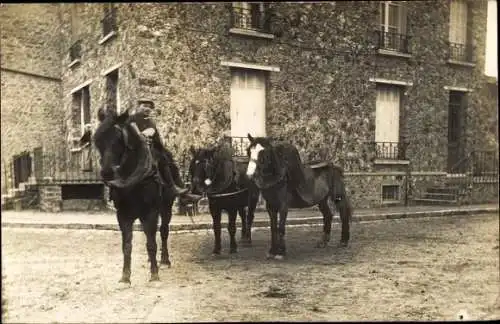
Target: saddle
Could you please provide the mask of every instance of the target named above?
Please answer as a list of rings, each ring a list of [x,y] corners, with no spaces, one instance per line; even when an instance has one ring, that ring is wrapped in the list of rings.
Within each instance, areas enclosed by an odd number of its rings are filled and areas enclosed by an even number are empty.
[[[286,144],[278,151],[280,156],[286,160],[287,170],[287,176],[289,180],[289,190],[295,198],[299,198],[307,205],[312,205],[316,204],[325,197],[329,193],[328,172],[331,167],[331,163],[327,161],[317,161],[307,164],[303,164],[300,158],[298,151],[291,145]]]

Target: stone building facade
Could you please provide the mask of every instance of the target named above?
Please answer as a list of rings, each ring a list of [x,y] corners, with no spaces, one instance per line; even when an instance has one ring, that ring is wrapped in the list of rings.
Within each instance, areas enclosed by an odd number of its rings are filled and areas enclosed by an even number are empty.
[[[190,145],[201,146],[209,143],[228,130],[234,138],[243,137],[248,133],[286,139],[297,146],[305,160],[330,159],[341,165],[351,177],[350,191],[359,206],[371,206],[380,203],[384,184],[402,186],[402,177],[410,164],[413,171],[429,172],[425,177],[458,171],[456,165],[473,149],[498,149],[496,101],[484,75],[487,1],[454,1],[385,1],[301,3],[208,3],[60,4],[58,9],[62,54],[61,88],[64,132],[70,140],[79,136],[85,123],[95,123],[97,109],[103,105],[122,111],[142,101],[154,101],[159,129],[167,146],[182,165]]]
[[[6,166],[4,162],[14,155],[41,145],[56,145],[61,146],[65,142],[62,135],[63,130],[62,123],[64,114],[62,109],[61,56],[62,49],[59,34],[59,14],[58,5],[48,4],[1,4],[0,11],[1,49],[1,68],[0,72],[1,86],[1,142],[2,172]],[[5,181],[5,173],[1,178]],[[4,188],[2,184],[2,194]]]

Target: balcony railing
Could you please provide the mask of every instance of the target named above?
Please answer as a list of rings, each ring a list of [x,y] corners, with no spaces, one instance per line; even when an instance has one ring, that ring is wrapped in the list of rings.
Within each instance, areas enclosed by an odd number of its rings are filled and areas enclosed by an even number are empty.
[[[263,32],[269,32],[269,15],[266,14],[266,11],[261,11],[259,7],[247,8],[237,7],[233,7],[231,13],[231,24],[233,28],[237,28],[241,29],[258,31]]]
[[[233,155],[236,157],[247,157],[247,149],[250,144],[248,137],[230,137],[231,142],[231,146],[233,150]]]
[[[469,63],[473,62],[473,49],[472,45],[467,44],[453,43],[449,42],[449,59],[451,60],[463,62],[469,62]]]
[[[70,48],[70,61],[72,62],[81,58],[81,40],[77,40],[79,41],[74,42],[72,46]]]
[[[102,26],[103,36],[105,36],[111,33],[112,32],[117,30],[117,29],[116,8],[111,8],[106,11],[104,18],[101,20]]]
[[[410,37],[406,35],[392,32],[377,31],[378,35],[378,49],[383,49],[403,53],[410,54],[409,47],[409,43]]]
[[[406,143],[390,142],[376,142],[375,145],[376,159],[392,160],[406,160]]]

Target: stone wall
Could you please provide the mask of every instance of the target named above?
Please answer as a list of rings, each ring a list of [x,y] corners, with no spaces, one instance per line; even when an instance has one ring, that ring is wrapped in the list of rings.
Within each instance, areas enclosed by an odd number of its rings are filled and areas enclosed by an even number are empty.
[[[476,62],[475,68],[448,64],[449,2],[410,1],[408,7],[411,58],[377,55],[374,33],[378,26],[378,2],[330,2],[310,4],[288,3],[270,3],[272,12],[271,31],[275,36],[273,40],[229,34],[231,5],[227,3],[205,4],[118,4],[118,36],[103,45],[98,44],[101,35],[102,4],[79,4],[79,17],[82,21],[79,36],[83,42],[83,53],[81,66],[73,68],[63,67],[65,93],[79,84],[91,79],[92,116],[103,101],[104,78],[99,74],[107,68],[120,62],[120,90],[122,106],[128,106],[143,98],[153,100],[158,108],[158,125],[167,145],[175,154],[177,161],[181,161],[186,150],[191,144],[206,145],[230,126],[229,110],[230,69],[220,65],[221,61],[247,62],[280,67],[280,72],[269,72],[267,108],[267,127],[269,135],[288,139],[299,147],[306,159],[330,158],[352,171],[369,171],[373,169],[370,150],[366,148],[366,141],[374,141],[376,86],[369,78],[382,78],[413,83],[406,90],[401,113],[404,117],[401,130],[402,139],[410,140],[409,155],[413,163],[423,169],[443,171],[446,166],[447,145],[448,91],[445,86],[472,88],[467,138],[475,143],[475,148],[483,146],[483,133],[477,135],[474,130],[479,121],[494,122],[495,99],[483,95],[484,46],[486,7],[481,0],[471,2]],[[64,48],[68,49],[73,38],[69,35],[70,5],[63,5]],[[71,102],[69,97],[65,102],[66,112]]]
[[[47,212],[59,212],[62,210],[62,206],[61,185],[44,185],[39,187],[40,201],[40,210]]]
[[[136,78],[130,68],[131,53],[130,48],[132,44],[127,32],[127,17],[120,14],[118,22],[118,35],[103,43],[99,43],[103,37],[101,20],[103,19],[103,4],[95,3],[77,3],[73,4],[60,4],[63,40],[61,45],[63,49],[62,62],[63,94],[65,94],[63,104],[65,114],[63,125],[66,136],[69,142],[71,136],[76,137],[81,136],[81,128],[72,121],[72,100],[71,91],[89,81],[91,122],[95,125],[97,124],[97,111],[105,102],[106,95],[105,91],[106,83],[106,77],[102,74],[113,67],[117,67],[119,72],[119,79],[118,84],[122,111],[131,106],[134,101],[138,98],[136,93],[137,85]],[[76,40],[81,40],[81,54],[80,63],[72,66],[69,54],[70,48]],[[128,8],[132,5],[121,4],[120,8]],[[72,20],[76,27],[71,28]]]
[[[1,49],[1,138],[2,170],[6,167],[5,163],[14,155],[41,145],[48,146],[61,146],[61,139],[63,110],[61,104],[60,56],[59,15],[56,4],[3,4],[0,9]]]

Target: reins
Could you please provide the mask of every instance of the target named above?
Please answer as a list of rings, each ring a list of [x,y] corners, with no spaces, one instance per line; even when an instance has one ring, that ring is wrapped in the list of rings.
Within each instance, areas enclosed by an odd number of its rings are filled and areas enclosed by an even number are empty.
[[[209,198],[213,198],[226,197],[236,195],[249,190],[246,188],[245,188],[240,190],[239,191],[227,193],[217,194],[207,194],[205,195]]]

